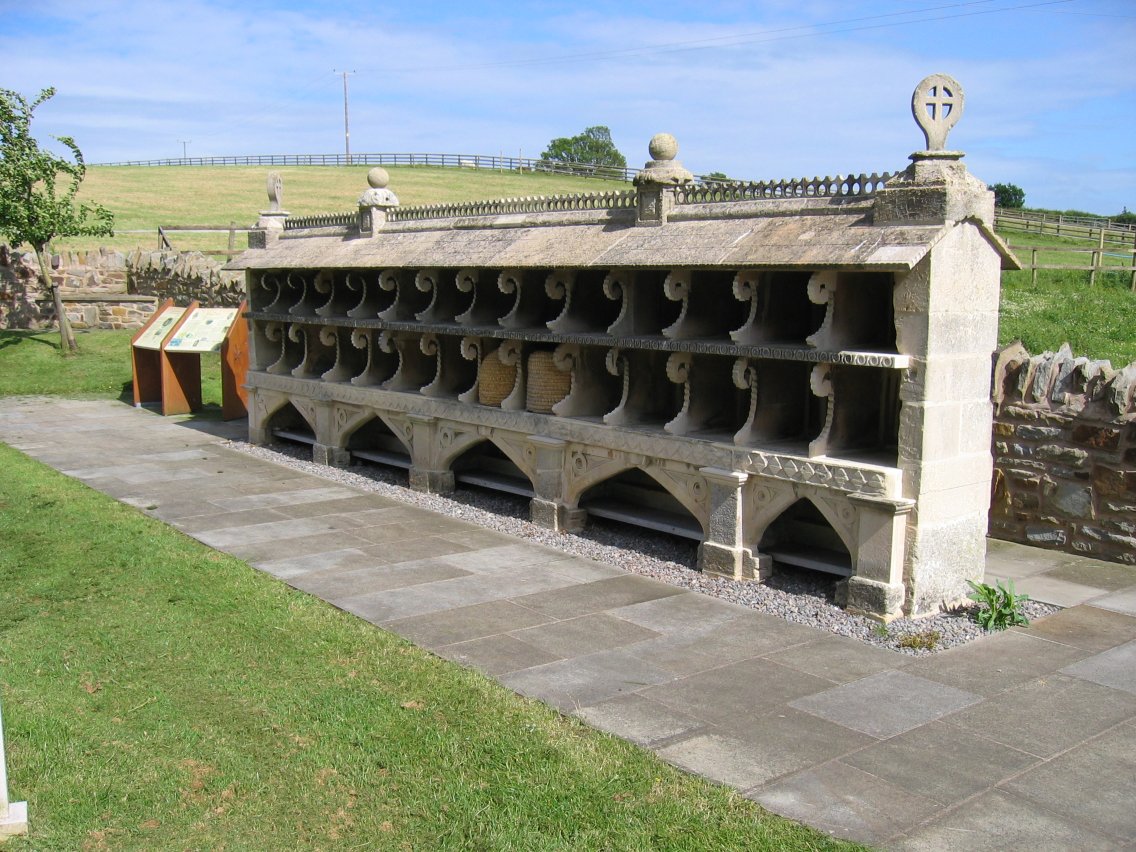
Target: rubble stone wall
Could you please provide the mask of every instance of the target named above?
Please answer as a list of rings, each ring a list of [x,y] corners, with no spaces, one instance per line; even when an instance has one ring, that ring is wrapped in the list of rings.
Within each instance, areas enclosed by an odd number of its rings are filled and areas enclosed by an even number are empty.
[[[159,301],[172,297],[179,305],[195,299],[211,307],[236,307],[244,294],[242,275],[223,271],[219,262],[197,252],[147,251],[139,249],[126,253],[101,248],[93,251],[74,251],[53,255],[50,261],[52,278],[59,287],[68,317],[76,328],[138,328],[145,322]],[[0,246],[0,328],[36,329],[49,326],[55,317],[50,295],[40,284],[34,253]]]
[[[993,443],[995,465],[990,525],[993,537],[1136,565],[1136,362],[1115,371],[1108,362],[1073,356],[1067,344],[1058,351],[1032,355],[1017,343],[998,353],[994,377],[995,413]]]

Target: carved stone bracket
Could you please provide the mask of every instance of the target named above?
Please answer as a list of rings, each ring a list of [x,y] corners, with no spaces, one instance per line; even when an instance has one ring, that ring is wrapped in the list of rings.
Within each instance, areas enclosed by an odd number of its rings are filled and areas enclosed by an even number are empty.
[[[662,329],[662,334],[669,339],[689,339],[711,335],[714,325],[711,313],[713,306],[707,304],[707,300],[695,294],[691,270],[677,270],[669,272],[664,281],[663,292],[667,299],[681,303],[680,314],[673,323]]]
[[[290,315],[298,317],[316,317],[314,286],[306,275],[296,272],[290,272],[287,277],[287,288],[294,293],[298,293],[298,296],[288,309]]]
[[[502,304],[499,291],[489,282],[481,281],[483,270],[472,268],[458,270],[454,283],[458,291],[472,294],[467,309],[455,316],[456,322],[463,325],[494,325],[506,309],[506,305]]]
[[[607,413],[611,409],[612,395],[604,363],[604,351],[598,348],[582,346],[578,344],[562,344],[553,352],[553,363],[558,369],[571,373],[571,383],[568,395],[552,407],[553,413],[559,416],[574,417],[598,416]]]
[[[335,351],[335,360],[333,366],[321,375],[322,380],[328,382],[344,382],[350,380],[359,374],[365,365],[360,355],[350,344],[344,342],[350,335],[350,330],[340,328],[336,326],[323,326],[319,333],[321,343]]]
[[[315,308],[315,315],[326,318],[344,316],[347,312],[350,299],[347,293],[347,287],[335,287],[335,275],[332,270],[324,269],[319,272],[314,281],[314,289],[316,293],[327,297],[322,304]]]
[[[362,329],[353,329],[351,335],[351,343],[356,349],[365,350],[366,356],[366,362],[362,371],[351,379],[351,383],[358,387],[373,387],[381,384],[392,375],[392,360],[382,352],[376,344],[377,331]]]
[[[736,273],[732,283],[732,291],[736,300],[749,303],[746,320],[742,326],[730,332],[731,339],[738,344],[747,345],[765,342],[766,338],[759,326],[760,321],[768,295],[762,272],[744,270]]]
[[[394,292],[395,296],[390,306],[378,314],[379,319],[389,321],[413,321],[417,312],[425,306],[426,302],[413,285],[409,271],[398,269],[386,269],[379,274],[379,286],[382,291]]]
[[[683,403],[679,413],[663,426],[666,431],[675,435],[685,435],[719,426],[718,419],[722,410],[721,401],[722,395],[730,393],[728,383],[731,377],[724,371],[719,375],[709,363],[690,353],[677,352],[671,354],[666,363],[666,375],[670,381],[682,386]]]
[[[661,362],[664,353],[625,350],[617,347],[608,350],[605,357],[605,366],[608,373],[620,379],[620,398],[616,407],[603,417],[604,423],[611,426],[631,426],[652,420],[661,407],[661,395],[658,391],[660,383],[654,380],[663,366]]]
[[[563,301],[563,306],[557,317],[547,323],[548,329],[560,333],[574,333],[592,330],[587,313],[587,306],[580,307],[574,304],[573,300],[576,284],[576,272],[572,270],[553,270],[545,279],[545,293],[551,301]]]
[[[393,304],[393,299],[382,299],[383,290],[378,284],[378,280],[372,273],[364,274],[354,271],[349,271],[345,279],[345,288],[349,291],[359,294],[354,307],[347,310],[346,315],[354,319],[371,319],[377,317],[381,311]]]
[[[835,403],[831,376],[833,365],[822,363],[813,367],[810,376],[810,388],[813,394],[826,400],[826,414],[824,424],[818,436],[810,441],[808,451],[810,457],[822,456],[827,455],[831,436]]]
[[[436,373],[436,358],[424,354],[420,347],[419,335],[401,332],[392,332],[385,330],[380,332],[379,341],[380,348],[387,353],[397,353],[398,365],[393,376],[381,385],[384,389],[395,391],[417,391],[432,380]]]
[[[321,329],[314,326],[307,326],[300,324],[294,324],[289,327],[288,338],[294,342],[301,343],[303,348],[303,356],[301,362],[290,372],[294,377],[303,379],[320,378],[335,358],[335,350],[321,341],[320,333]]]
[[[472,371],[462,356],[460,342],[454,337],[447,335],[439,336],[432,333],[422,335],[419,348],[424,355],[435,358],[436,364],[434,378],[430,383],[422,387],[420,392],[425,396],[434,397],[456,397],[473,382],[476,383],[476,365]]]
[[[607,333],[616,336],[639,336],[658,333],[657,309],[652,301],[639,292],[639,288],[648,284],[637,273],[627,270],[617,270],[609,273],[603,281],[603,290],[608,299],[620,302],[620,309],[617,317],[607,329]]]
[[[835,332],[835,299],[837,288],[837,273],[829,270],[816,272],[811,275],[807,287],[808,298],[814,304],[826,306],[825,316],[819,329],[806,338],[806,343],[813,348],[826,349],[841,349],[841,343]]]
[[[516,269],[505,269],[498,276],[498,288],[501,293],[514,296],[513,303],[509,311],[499,319],[499,323],[503,328],[514,329],[536,327],[540,326],[541,312],[542,307],[539,294],[533,293],[525,284],[525,271]]]
[[[276,273],[266,272],[259,279],[250,292],[250,306],[252,310],[270,313],[277,313],[286,311],[286,307],[281,304],[285,285],[283,281]],[[261,290],[268,295],[261,296]]]
[[[524,411],[526,404],[526,371],[527,367],[524,352],[523,341],[516,339],[510,339],[503,342],[496,350],[496,354],[503,364],[516,367],[516,378],[513,389],[507,397],[500,404],[501,409],[507,411]]]
[[[444,323],[453,322],[460,308],[461,299],[456,285],[449,274],[444,273],[437,269],[424,269],[419,271],[415,277],[415,287],[421,292],[430,294],[429,304],[414,315],[418,321],[430,323]]]

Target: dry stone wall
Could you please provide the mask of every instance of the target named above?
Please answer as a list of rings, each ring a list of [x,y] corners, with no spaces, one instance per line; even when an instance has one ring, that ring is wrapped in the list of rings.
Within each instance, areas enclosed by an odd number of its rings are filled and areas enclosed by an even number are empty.
[[[77,251],[53,255],[50,262],[53,280],[59,287],[68,317],[75,328],[138,328],[149,318],[159,301],[172,297],[180,305],[195,299],[208,306],[235,307],[240,303],[244,282],[240,275],[223,271],[220,263],[198,252],[148,251],[138,249],[126,254],[104,248],[87,252]],[[15,251],[0,245],[0,328],[33,329],[50,326],[55,315],[50,296],[40,285],[36,261],[33,252]]]
[[[1066,344],[1056,353],[1031,354],[1015,343],[997,354],[994,379],[995,418],[993,440],[995,467],[990,522],[991,534],[998,538],[1136,565],[1136,362],[1116,371],[1109,362],[1074,356]]]

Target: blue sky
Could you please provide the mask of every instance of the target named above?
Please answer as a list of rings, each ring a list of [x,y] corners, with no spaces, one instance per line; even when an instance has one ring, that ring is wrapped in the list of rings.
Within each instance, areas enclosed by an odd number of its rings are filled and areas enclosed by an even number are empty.
[[[949,147],[966,151],[969,169],[984,181],[1016,183],[1026,191],[1028,205],[1111,214],[1136,207],[1136,8],[1135,0],[802,0],[655,2],[383,2],[283,2],[214,0],[0,1],[0,86],[32,96],[47,85],[59,93],[36,114],[37,135],[73,134],[90,163],[178,156],[203,156],[278,153],[335,153],[343,151],[343,84],[338,71],[349,71],[351,151],[539,155],[550,139],[604,123],[631,165],[642,165],[651,135],[664,130],[679,138],[681,159],[691,171],[757,180],[902,169],[923,140],[910,115],[911,92],[922,76],[939,71],[956,77],[968,96],[964,115],[950,136]]]

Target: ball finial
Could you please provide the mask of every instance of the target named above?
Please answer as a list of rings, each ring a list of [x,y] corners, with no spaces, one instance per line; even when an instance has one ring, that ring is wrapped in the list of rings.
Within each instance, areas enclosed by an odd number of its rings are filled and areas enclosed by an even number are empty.
[[[652,137],[649,144],[649,152],[653,160],[658,161],[671,161],[676,158],[678,151],[678,144],[676,138],[672,135],[668,133],[659,133]]]
[[[389,183],[389,174],[383,167],[374,167],[368,172],[367,176],[368,184],[373,188],[378,189],[382,189],[387,187]]]

